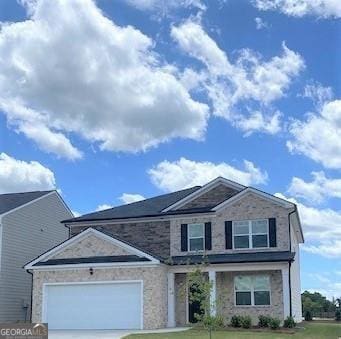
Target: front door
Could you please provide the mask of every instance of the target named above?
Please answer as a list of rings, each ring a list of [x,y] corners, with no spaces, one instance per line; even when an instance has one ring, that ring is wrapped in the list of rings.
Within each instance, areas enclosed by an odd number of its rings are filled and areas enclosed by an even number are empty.
[[[200,315],[204,312],[203,311],[201,308],[201,304],[199,300],[189,300],[191,299],[189,296],[188,300],[189,306],[188,304],[189,316],[189,321],[190,323],[194,323],[198,322],[197,316],[195,315]],[[189,287],[189,295],[197,294],[198,293],[198,289],[197,286],[193,285]]]

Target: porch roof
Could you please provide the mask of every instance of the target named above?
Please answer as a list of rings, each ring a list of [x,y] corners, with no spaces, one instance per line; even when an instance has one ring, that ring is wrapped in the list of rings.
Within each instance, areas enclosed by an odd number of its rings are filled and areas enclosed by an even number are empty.
[[[200,264],[203,263],[215,264],[236,263],[247,263],[280,262],[290,262],[294,261],[295,253],[288,251],[280,251],[272,252],[268,251],[266,252],[259,252],[237,253],[218,254],[200,255],[172,256],[171,263],[174,265]]]

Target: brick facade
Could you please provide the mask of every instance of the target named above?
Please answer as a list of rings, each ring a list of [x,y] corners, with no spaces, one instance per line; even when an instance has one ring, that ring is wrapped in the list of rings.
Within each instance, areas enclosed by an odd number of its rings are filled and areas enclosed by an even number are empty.
[[[248,251],[259,251],[259,249],[231,250],[225,249],[225,221],[232,220],[240,220],[261,219],[276,218],[277,228],[277,247],[269,248],[261,251],[285,251],[289,250],[289,231],[288,216],[289,210],[266,199],[258,196],[252,193],[250,193],[241,199],[228,206],[214,216],[199,216],[191,218],[180,218],[171,221],[171,249],[170,251],[172,256],[192,254],[194,253],[181,252],[181,224],[212,222],[212,250],[206,252],[207,254],[226,253]]]
[[[88,257],[99,256],[104,256],[127,255],[132,254],[120,247],[115,245],[110,242],[99,238],[93,235],[89,235],[89,236],[66,248],[61,252],[50,258],[51,259],[76,258]]]
[[[100,269],[94,269],[94,274],[90,275],[88,270],[67,270],[35,271],[33,278],[33,293],[32,316],[32,322],[42,322],[42,313],[43,283],[70,282],[112,281],[129,280],[143,280],[144,291],[143,292],[143,305],[144,329],[154,329],[167,327],[167,276],[165,266],[158,267],[132,268],[127,267]]]
[[[153,222],[143,222],[108,224],[97,226],[71,226],[71,236],[76,235],[88,227],[92,227],[100,231],[116,236],[125,241],[129,242],[146,251],[157,256],[161,256],[167,259],[170,255],[170,221],[157,221]]]
[[[202,207],[213,206],[212,207],[217,205],[229,198],[238,193],[238,191],[229,187],[222,185],[220,185],[216,187],[203,194],[197,198],[189,202],[180,208],[181,209],[185,209],[198,208]]]

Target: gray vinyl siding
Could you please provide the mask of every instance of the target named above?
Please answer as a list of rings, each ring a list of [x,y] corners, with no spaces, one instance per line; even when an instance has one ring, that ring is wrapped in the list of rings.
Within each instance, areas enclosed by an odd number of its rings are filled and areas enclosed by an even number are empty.
[[[0,256],[0,322],[4,322],[21,321],[25,320],[25,313],[23,307],[24,303],[30,304],[26,317],[28,320],[30,316],[29,312],[31,300],[31,287],[32,279],[31,274],[27,273],[23,268],[24,265],[36,257],[68,238],[68,230],[60,221],[70,217],[70,213],[56,193],[53,193],[9,213],[2,218],[2,248]]]

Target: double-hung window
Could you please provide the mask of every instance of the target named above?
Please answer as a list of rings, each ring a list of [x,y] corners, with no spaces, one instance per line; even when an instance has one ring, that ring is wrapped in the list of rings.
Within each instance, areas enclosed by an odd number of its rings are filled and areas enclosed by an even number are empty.
[[[253,276],[241,275],[235,277],[234,281],[235,299],[235,304],[238,306],[261,306],[270,305],[270,275],[255,275]]]
[[[204,246],[204,224],[200,223],[196,224],[188,224],[188,247],[189,251],[203,251],[205,247]]]
[[[253,220],[233,221],[233,240],[234,248],[237,249],[260,248],[269,247],[269,230],[268,219],[261,219],[257,220]]]

